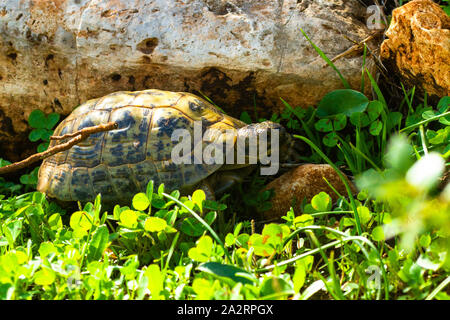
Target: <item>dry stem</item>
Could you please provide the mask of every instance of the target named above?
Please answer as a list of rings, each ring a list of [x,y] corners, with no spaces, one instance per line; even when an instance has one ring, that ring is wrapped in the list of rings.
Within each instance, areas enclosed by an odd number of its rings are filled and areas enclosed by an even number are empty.
[[[66,138],[73,137],[73,138],[66,142],[52,147],[43,152],[35,154],[23,160],[0,168],[0,174],[9,173],[26,167],[33,163],[51,156],[55,154],[69,149],[73,146],[79,143],[85,139],[92,134],[100,132],[108,131],[117,128],[117,123],[113,122],[108,122],[110,123],[85,128],[71,134],[67,134],[62,136],[52,136],[51,139],[54,140],[61,140]]]

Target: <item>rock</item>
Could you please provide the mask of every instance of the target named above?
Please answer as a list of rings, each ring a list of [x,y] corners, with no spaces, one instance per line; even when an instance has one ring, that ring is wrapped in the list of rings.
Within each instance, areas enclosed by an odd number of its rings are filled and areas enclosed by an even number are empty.
[[[344,184],[331,166],[326,164],[316,165],[318,164],[305,164],[291,170],[281,176],[267,185],[265,189],[268,190],[273,189],[275,196],[271,199],[272,207],[270,210],[263,212],[264,218],[269,220],[278,219],[286,214],[286,213],[295,202],[294,211],[299,215],[300,205],[305,197],[308,204],[314,196],[321,192],[325,192],[335,201],[339,198],[328,185],[323,178],[326,178],[329,183],[342,195],[348,195]],[[349,181],[353,193],[357,192],[355,186]]]
[[[442,97],[450,94],[450,18],[437,4],[430,0],[414,0],[394,10],[390,26],[386,33],[388,39],[384,41],[381,47],[381,57],[386,67],[399,75],[403,83],[410,87],[415,86],[433,96]]]
[[[40,109],[46,113],[56,112],[66,116],[75,107],[89,99],[99,97],[115,91],[153,88],[176,91],[202,92],[232,115],[239,116],[244,109],[253,112],[255,103],[260,117],[282,109],[281,96],[292,105],[308,106],[316,104],[326,93],[342,86],[336,73],[324,63],[300,32],[301,27],[329,57],[335,57],[355,44],[348,40],[362,41],[370,33],[364,23],[365,8],[356,0],[303,1],[243,0],[133,0],[51,0],[45,1],[23,0],[8,0],[0,4],[0,154],[14,160],[26,141],[26,134],[29,130],[26,120],[32,110]],[[360,86],[362,53],[339,59],[336,64],[355,89]]]

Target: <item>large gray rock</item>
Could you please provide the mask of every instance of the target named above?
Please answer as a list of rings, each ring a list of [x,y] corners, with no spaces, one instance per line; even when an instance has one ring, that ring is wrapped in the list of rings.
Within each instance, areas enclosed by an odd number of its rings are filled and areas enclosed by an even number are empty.
[[[365,10],[357,0],[229,0],[90,0],[0,0],[0,156],[15,160],[21,157],[28,127],[25,120],[33,109],[68,114],[75,107],[86,100],[120,90],[136,90],[151,88],[179,91],[202,92],[228,112],[237,116],[244,110],[254,110],[254,103],[261,116],[278,111],[283,107],[278,97],[284,98],[292,105],[306,106],[316,104],[325,93],[342,86],[332,68],[324,67],[324,63],[300,32],[301,27],[328,56],[333,57],[343,52],[354,44],[347,39],[359,41],[367,37],[369,32],[364,23]],[[360,84],[362,57],[358,54],[340,59],[335,63],[352,85],[358,88]]]

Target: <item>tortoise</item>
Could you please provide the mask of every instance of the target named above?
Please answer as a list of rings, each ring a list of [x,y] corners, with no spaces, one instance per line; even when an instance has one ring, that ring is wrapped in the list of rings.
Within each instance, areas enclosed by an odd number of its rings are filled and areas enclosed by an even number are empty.
[[[189,93],[151,89],[140,91],[121,91],[88,101],[78,107],[55,128],[54,135],[62,136],[89,127],[116,121],[117,127],[111,131],[95,133],[70,149],[47,158],[43,162],[39,170],[37,190],[61,201],[91,201],[100,193],[104,202],[127,202],[138,192],[144,192],[149,181],[153,180],[156,186],[163,183],[168,190],[179,190],[185,195],[198,188],[203,189],[209,198],[214,199],[214,192],[222,192],[235,183],[241,181],[255,166],[256,161],[247,156],[245,163],[238,164],[202,163],[177,163],[171,159],[172,151],[177,143],[170,138],[178,128],[194,134],[195,122],[201,124],[202,134],[209,129],[214,129],[220,134],[210,137],[210,141],[201,141],[203,150],[212,143],[224,146],[227,138],[234,134],[231,140],[232,144],[236,143],[237,138],[244,138],[252,134],[259,136],[271,129],[280,130],[281,141],[288,141],[289,137],[281,125],[268,121],[250,125],[225,114],[204,99]],[[193,149],[187,157],[193,159],[194,153]],[[55,146],[56,142],[52,140],[49,147]],[[249,149],[248,141],[244,148]]]

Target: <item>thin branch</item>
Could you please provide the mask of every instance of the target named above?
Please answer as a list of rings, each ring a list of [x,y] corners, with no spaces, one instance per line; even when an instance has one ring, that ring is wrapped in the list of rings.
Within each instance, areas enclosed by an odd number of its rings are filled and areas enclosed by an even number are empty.
[[[79,143],[84,140],[92,134],[100,132],[109,131],[114,129],[118,127],[117,122],[109,122],[109,123],[86,128],[85,128],[74,133],[61,136],[52,136],[51,139],[58,140],[64,139],[68,137],[75,137],[64,143],[59,144],[50,148],[43,152],[35,154],[23,160],[0,168],[0,174],[3,174],[11,172],[27,167],[33,163],[51,156],[55,154],[69,149],[73,146]]]
[[[357,44],[348,49],[344,52],[338,55],[331,59],[332,63],[346,56],[360,51],[364,48],[364,44],[369,41],[371,40],[380,34],[380,31],[378,31],[373,33],[358,43],[355,42],[349,39],[347,39]],[[322,66],[325,68],[327,65]]]
[[[51,135],[50,140],[61,140],[74,137],[78,135],[88,135],[104,131],[108,131],[118,127],[117,126],[115,122],[109,122],[109,123],[102,125],[98,125],[90,127],[87,127],[73,133],[69,133],[62,136],[52,136]]]

